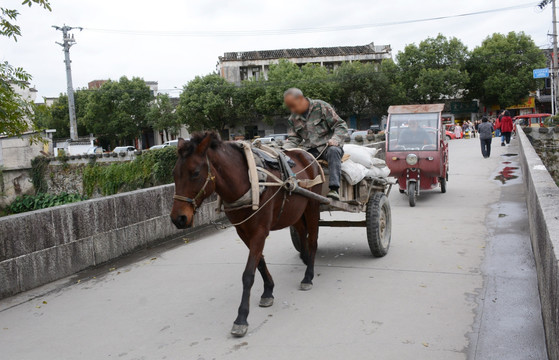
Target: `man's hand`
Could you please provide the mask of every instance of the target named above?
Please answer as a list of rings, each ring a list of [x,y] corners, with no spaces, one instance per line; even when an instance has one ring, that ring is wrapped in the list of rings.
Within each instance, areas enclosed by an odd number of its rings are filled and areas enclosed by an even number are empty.
[[[327,145],[330,146],[337,146],[339,145],[338,141],[334,139],[330,139],[329,141],[328,139]]]

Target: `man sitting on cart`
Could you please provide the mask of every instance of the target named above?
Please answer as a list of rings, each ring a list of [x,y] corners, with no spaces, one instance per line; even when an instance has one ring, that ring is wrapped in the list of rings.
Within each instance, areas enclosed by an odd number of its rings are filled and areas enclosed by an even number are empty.
[[[412,119],[408,121],[408,127],[403,130],[400,135],[398,139],[398,144],[407,148],[418,147],[422,147],[425,145],[434,145],[433,139],[424,128],[422,128],[417,120]]]
[[[346,122],[338,116],[331,105],[321,100],[316,100],[305,97],[300,89],[290,88],[284,92],[284,102],[291,112],[288,122],[288,138],[283,147],[287,149],[294,148],[301,148],[309,152],[318,159],[324,159],[328,162],[329,172],[329,186],[330,190],[327,196],[339,201],[339,195],[338,191],[340,186],[342,149],[344,140],[348,135],[348,128]]]

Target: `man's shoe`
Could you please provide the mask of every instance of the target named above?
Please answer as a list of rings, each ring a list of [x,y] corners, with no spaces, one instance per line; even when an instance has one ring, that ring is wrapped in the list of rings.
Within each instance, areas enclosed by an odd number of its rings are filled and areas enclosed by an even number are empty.
[[[334,190],[330,190],[327,195],[327,197],[332,199],[335,200],[340,200],[340,198],[338,192],[339,191]]]
[[[504,141],[502,144],[501,142],[501,146],[505,146],[505,145]]]

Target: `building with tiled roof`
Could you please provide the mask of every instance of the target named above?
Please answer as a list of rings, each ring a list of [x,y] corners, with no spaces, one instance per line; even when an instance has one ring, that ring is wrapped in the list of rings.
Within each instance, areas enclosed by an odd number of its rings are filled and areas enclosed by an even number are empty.
[[[243,80],[262,76],[266,77],[268,69],[270,64],[277,63],[279,59],[286,59],[302,66],[308,63],[315,63],[333,70],[338,67],[341,63],[346,62],[358,61],[363,62],[381,62],[382,60],[391,58],[391,49],[390,45],[375,45],[371,42],[370,44],[359,46],[347,46],[289,49],[269,50],[238,52],[228,52],[219,57],[218,69],[222,77],[231,82],[238,84]]]

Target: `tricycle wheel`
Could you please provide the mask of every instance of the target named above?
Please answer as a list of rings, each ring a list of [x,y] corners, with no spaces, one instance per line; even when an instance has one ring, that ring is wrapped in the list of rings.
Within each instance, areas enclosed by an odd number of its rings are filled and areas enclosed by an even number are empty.
[[[410,207],[415,207],[416,203],[416,188],[417,184],[414,182],[410,182],[408,185],[408,190],[407,188],[408,193],[409,203]]]
[[[446,179],[444,176],[443,178],[439,178],[440,185],[441,189],[441,193],[446,193]]]
[[[384,257],[388,252],[391,239],[391,209],[387,196],[382,192],[375,192],[370,198],[367,204],[366,211],[366,225],[368,242],[372,255],[376,257]]]
[[[301,240],[298,233],[295,228],[296,227],[290,226],[290,233],[292,242],[295,249],[299,252],[301,252],[302,247],[301,246]]]

